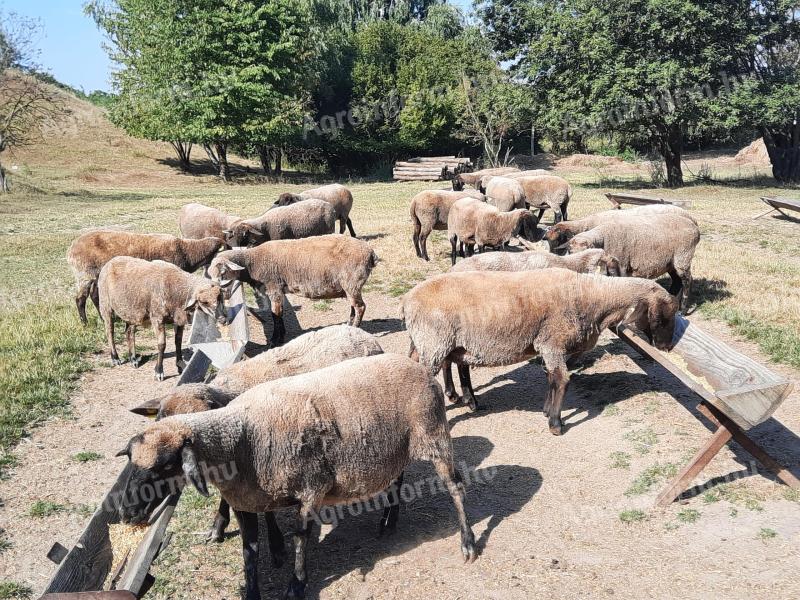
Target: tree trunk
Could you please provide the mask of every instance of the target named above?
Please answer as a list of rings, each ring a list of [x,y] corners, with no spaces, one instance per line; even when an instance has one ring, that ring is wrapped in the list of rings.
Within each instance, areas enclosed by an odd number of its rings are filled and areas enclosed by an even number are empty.
[[[10,186],[4,169],[0,163],[0,194],[5,193],[10,193]]]
[[[262,169],[266,176],[272,176],[271,159],[271,149],[268,145],[257,144],[257,150]]]
[[[192,142],[172,141],[170,143],[175,151],[179,159],[179,165],[184,172],[191,172],[191,167],[190,158],[192,147]]]
[[[278,177],[282,175],[282,149],[278,147],[273,148],[273,152],[275,159],[275,164],[274,171],[276,176]]]
[[[203,147],[208,157],[211,164],[215,171],[218,171],[220,167],[220,164],[218,156],[215,152],[215,150],[209,143],[204,143]]]
[[[680,124],[674,124],[659,132],[658,146],[661,154],[665,161],[666,167],[667,185],[672,188],[681,187],[684,183],[682,171],[682,163],[683,133]]]
[[[772,165],[773,175],[778,182],[786,184],[795,184],[800,183],[800,125],[794,124],[791,132],[773,132],[765,128],[762,131],[765,143]]]
[[[229,164],[227,160],[227,143],[218,141],[215,145],[216,154],[218,158],[219,166],[219,177],[226,182],[231,181]]]

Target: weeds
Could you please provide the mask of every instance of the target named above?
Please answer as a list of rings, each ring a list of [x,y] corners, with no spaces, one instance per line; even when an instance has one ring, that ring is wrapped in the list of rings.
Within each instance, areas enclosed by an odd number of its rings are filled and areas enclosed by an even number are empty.
[[[315,311],[322,312],[328,312],[332,310],[333,302],[330,300],[324,299],[326,300],[321,300],[313,303],[312,307]]]
[[[0,582],[0,600],[27,600],[31,598],[33,594],[33,589],[26,585],[11,581]]]
[[[91,451],[82,451],[77,453],[72,457],[76,462],[83,463],[95,461],[102,459],[104,455]]]
[[[652,428],[645,428],[643,429],[634,430],[625,434],[624,438],[633,444],[635,451],[641,455],[648,454],[653,446],[654,446],[659,442],[656,434]]]
[[[643,494],[649,491],[655,484],[664,479],[672,477],[677,473],[677,465],[670,463],[660,464],[656,463],[641,473],[633,482],[625,493],[626,496],[634,496]]]
[[[624,452],[618,451],[610,453],[611,465],[612,468],[623,469],[629,469],[631,456]]]
[[[757,538],[763,541],[765,541],[776,538],[778,534],[775,530],[768,528],[761,528],[757,534]]]
[[[701,517],[701,513],[694,509],[688,508],[680,511],[675,517],[682,523],[689,524],[694,523]]]
[[[29,509],[28,515],[35,518],[44,518],[65,512],[67,508],[65,505],[49,501],[38,500]]]
[[[643,511],[636,509],[628,509],[630,510],[625,510],[619,513],[619,518],[622,523],[629,524],[646,520],[646,515]]]

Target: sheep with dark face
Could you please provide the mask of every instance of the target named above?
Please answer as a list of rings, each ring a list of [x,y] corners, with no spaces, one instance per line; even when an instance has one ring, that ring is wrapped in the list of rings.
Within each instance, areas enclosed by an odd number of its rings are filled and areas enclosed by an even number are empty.
[[[607,328],[629,323],[646,335],[657,348],[667,351],[671,346],[678,303],[662,287],[652,281],[634,278],[617,278],[580,274],[562,269],[545,269],[518,273],[480,272],[450,273],[432,278],[418,285],[404,296],[401,314],[412,341],[412,355],[435,372],[451,363],[456,363],[464,397],[472,410],[478,409],[471,383],[469,367],[511,365],[540,355],[544,360],[549,386],[545,407],[551,433],[558,435],[562,433],[561,407],[569,379],[568,364],[595,346],[601,333]],[[446,383],[446,394],[452,401],[457,399],[451,377]],[[444,371],[446,379],[450,373],[447,367]]]
[[[445,190],[425,190],[414,196],[411,201],[410,212],[413,225],[413,241],[418,258],[430,261],[427,251],[427,238],[433,230],[446,230],[449,211],[454,202],[462,198],[469,197],[484,202],[486,201],[486,197],[476,190],[451,191]]]
[[[238,279],[251,285],[258,293],[266,295],[270,301],[274,327],[272,345],[281,345],[286,334],[282,316],[285,293],[297,294],[310,299],[326,299],[347,297],[351,304],[349,324],[359,327],[366,309],[361,291],[377,261],[377,257],[367,243],[352,237],[333,234],[300,239],[272,241],[251,249],[238,249],[222,252],[212,263],[209,269],[210,277],[224,287]]]
[[[317,513],[326,506],[370,500],[399,478],[411,460],[430,460],[456,506],[461,532],[461,550],[467,561],[477,558],[475,540],[464,510],[465,491],[455,464],[441,387],[429,374],[427,368],[401,356],[386,354],[347,361],[328,368],[256,386],[222,409],[172,417],[156,423],[132,438],[121,454],[129,457],[130,471],[120,512],[123,522],[143,522],[153,510],[143,490],[161,487],[164,480],[184,474],[200,493],[207,496],[209,479],[235,511],[242,535],[247,600],[259,600],[258,569],[259,541],[256,513],[298,506],[298,518],[295,536],[295,571],[286,595],[302,598],[307,581],[305,563],[306,546]]]
[[[103,266],[115,256],[129,256],[149,260],[161,260],[174,264],[184,271],[191,273],[208,264],[224,245],[222,238],[208,237],[201,239],[181,239],[170,235],[133,233],[119,230],[101,229],[85,233],[78,237],[70,246],[67,253],[67,260],[75,277],[78,290],[75,300],[81,321],[86,324],[86,301],[90,296],[99,312],[99,300],[97,292],[97,279]]]
[[[262,232],[235,215],[229,215],[217,209],[198,203],[190,203],[181,208],[178,221],[180,231],[183,238],[192,239],[201,239],[207,237],[216,237],[224,240],[227,247],[242,247],[256,245],[264,240]]]
[[[481,178],[486,175],[506,175],[518,173],[519,169],[515,167],[500,167],[496,168],[489,168],[471,172],[458,174],[452,180],[452,187],[454,191],[463,191],[466,185],[470,185],[476,188]]]
[[[286,206],[307,199],[318,199],[326,201],[333,207],[340,226],[339,233],[344,233],[346,225],[351,236],[356,237],[352,222],[349,216],[353,203],[353,196],[349,189],[340,184],[331,184],[317,188],[306,190],[299,194],[285,193],[280,195],[274,206]]]
[[[297,239],[334,233],[335,228],[336,214],[334,209],[328,202],[318,199],[305,199],[290,205],[270,209],[259,217],[248,219],[243,222],[246,226],[260,233],[260,242],[267,241]]]
[[[98,281],[100,313],[104,321],[113,364],[118,365],[123,363],[117,353],[114,338],[114,316],[119,317],[126,325],[126,333],[130,362],[137,367],[140,363],[135,351],[135,328],[149,321],[152,325],[158,340],[158,354],[155,370],[156,380],[164,380],[163,360],[166,344],[165,324],[173,324],[175,329],[176,365],[180,374],[185,366],[181,349],[183,330],[189,320],[189,313],[197,309],[215,317],[218,323],[225,325],[228,321],[222,289],[206,279],[185,273],[175,265],[162,261],[151,262],[136,258],[121,256],[112,259],[101,270]]]

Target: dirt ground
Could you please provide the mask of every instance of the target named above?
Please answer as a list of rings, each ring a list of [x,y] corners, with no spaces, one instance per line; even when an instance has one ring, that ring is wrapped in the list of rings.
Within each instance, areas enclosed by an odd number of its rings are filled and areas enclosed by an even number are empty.
[[[474,415],[459,406],[448,409],[457,459],[473,475],[467,498],[468,515],[482,552],[475,564],[463,565],[454,511],[448,495],[425,493],[404,506],[397,532],[391,537],[377,538],[378,513],[349,516],[332,529],[328,525],[309,551],[309,598],[661,598],[800,598],[797,568],[800,563],[800,513],[796,498],[736,445],[725,448],[695,482],[707,487],[665,510],[652,509],[653,500],[666,479],[658,477],[659,466],[681,467],[710,434],[694,409],[696,402],[664,369],[635,355],[609,333],[588,357],[583,370],[573,375],[565,406],[566,435],[553,437],[541,412],[546,380],[538,363],[474,371],[473,380],[485,409]],[[94,507],[119,473],[124,461],[112,455],[148,422],[124,410],[165,392],[175,384],[174,360],[167,358],[167,381],[154,382],[151,361],[137,370],[129,366],[110,368],[104,355],[96,357],[98,368],[86,375],[73,399],[74,420],[49,422],[19,447],[20,464],[13,479],[0,483],[2,526],[14,546],[0,554],[0,577],[26,581],[39,593],[55,569],[45,556],[54,541],[73,545]],[[213,515],[214,501],[196,503],[200,496],[186,493],[173,520],[174,540],[154,569],[159,581],[149,598],[238,598],[242,576],[238,536],[230,535],[222,545],[206,546],[199,534]],[[753,437],[797,474],[799,469],[800,391],[796,390],[771,420],[754,430]],[[397,316],[399,299],[368,293],[365,329],[377,336],[387,352],[407,353],[408,339]],[[290,334],[343,321],[348,309],[342,300],[325,307],[292,296],[296,316],[286,317]],[[264,597],[281,597],[291,572],[288,564],[276,573],[263,553]],[[724,325],[692,317],[702,327],[763,363],[768,362],[753,345],[733,340]],[[30,506],[41,499],[63,505],[63,511],[41,518],[29,517]],[[408,483],[433,475],[429,464],[416,464],[405,474]],[[102,454],[99,460],[80,464],[72,457],[82,450]],[[772,369],[799,380],[797,371],[773,365]],[[251,323],[256,338],[264,335],[255,321]]]

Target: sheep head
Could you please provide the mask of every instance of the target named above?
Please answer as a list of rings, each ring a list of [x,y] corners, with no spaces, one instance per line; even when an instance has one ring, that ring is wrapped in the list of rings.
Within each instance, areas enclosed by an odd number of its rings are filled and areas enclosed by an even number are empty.
[[[229,229],[223,230],[223,234],[225,243],[228,248],[241,247],[249,247],[257,245],[264,241],[264,234],[259,229],[244,221],[238,221]]]
[[[460,174],[454,177],[451,182],[453,191],[464,191],[465,183],[463,179]]]
[[[523,209],[517,209],[515,212],[519,218],[517,227],[514,233],[515,236],[519,236],[531,242],[537,242],[541,237],[538,228],[538,220],[529,210]]]
[[[569,240],[572,236],[566,225],[562,223],[558,223],[547,229],[544,234],[544,239],[549,243],[551,251],[555,253],[564,244]]]
[[[622,277],[622,272],[620,264],[617,258],[605,252],[604,252],[599,259],[597,267],[598,272],[610,277]]]
[[[133,413],[149,417],[155,417],[157,421],[173,415],[203,412],[223,407],[213,396],[210,386],[198,382],[198,384],[185,384],[177,387],[170,393],[164,396],[149,400],[132,409]]]
[[[675,319],[679,306],[678,300],[670,295],[666,290],[654,282],[652,291],[644,298],[640,300],[623,323],[632,326],[645,335],[651,344],[661,351],[670,351],[673,346],[673,338],[675,326]]]
[[[209,495],[205,476],[199,464],[192,442],[192,432],[187,426],[173,419],[152,424],[142,433],[134,436],[117,456],[127,456],[129,460],[126,479],[119,504],[119,512],[122,521],[126,523],[140,523],[145,522],[165,497],[184,486],[184,475],[204,497]]]
[[[213,260],[208,270],[208,275],[215,284],[223,288],[227,288],[232,282],[240,278],[246,268],[237,264],[231,260],[225,255],[227,253],[222,253]]]
[[[273,205],[273,207],[287,206],[301,201],[303,199],[300,195],[291,193],[282,193],[278,198]]]
[[[190,298],[185,307],[186,311],[199,310],[214,318],[220,325],[227,325],[229,322],[227,311],[225,307],[225,300],[222,288],[218,285],[208,282],[204,280],[198,285],[194,289]]]
[[[557,250],[566,248],[569,254],[573,254],[587,250],[596,247],[591,237],[580,234],[574,237],[565,244],[556,248]]]

